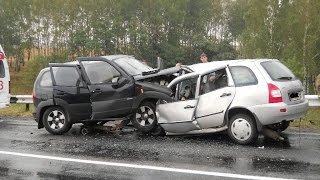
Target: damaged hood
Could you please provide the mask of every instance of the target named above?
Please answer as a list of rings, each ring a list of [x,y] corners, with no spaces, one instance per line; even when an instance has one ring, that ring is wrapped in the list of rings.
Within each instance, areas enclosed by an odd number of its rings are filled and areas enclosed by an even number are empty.
[[[141,80],[155,77],[160,76],[169,76],[179,72],[180,68],[178,67],[172,67],[170,68],[169,68],[161,70],[158,72],[151,74],[147,75],[143,75],[141,74],[133,76],[135,80]]]
[[[143,88],[145,92],[150,91],[154,91],[163,93],[169,96],[173,93],[172,92],[169,88],[162,86],[158,85],[160,84],[155,83],[145,82],[141,82],[137,81],[136,84],[137,87],[141,87]]]

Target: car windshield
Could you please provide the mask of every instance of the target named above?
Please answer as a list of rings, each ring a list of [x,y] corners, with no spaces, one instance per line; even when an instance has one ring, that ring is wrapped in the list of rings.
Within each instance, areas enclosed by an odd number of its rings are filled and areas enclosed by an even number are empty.
[[[265,62],[262,62],[261,64],[267,72],[272,79],[275,80],[294,80],[295,78],[294,74],[284,65],[280,62],[276,61],[269,61]]]
[[[154,69],[138,60],[131,57],[127,57],[125,58],[120,58],[115,60],[114,62],[124,69],[125,71],[131,75],[139,75],[143,73],[141,72],[146,72]]]

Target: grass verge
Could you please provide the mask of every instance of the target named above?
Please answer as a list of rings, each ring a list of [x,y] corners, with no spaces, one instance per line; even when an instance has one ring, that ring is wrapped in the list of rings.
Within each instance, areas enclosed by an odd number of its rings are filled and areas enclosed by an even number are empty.
[[[32,112],[34,108],[33,104],[30,104],[29,107],[30,107],[29,111],[26,111],[26,104],[11,104],[10,106],[6,108],[0,109],[0,117],[6,116],[17,117],[32,117]]]
[[[301,128],[315,128],[320,129],[320,108],[309,108],[308,112],[307,113],[306,117],[300,119],[294,121],[290,126],[293,127],[299,127],[299,124]]]

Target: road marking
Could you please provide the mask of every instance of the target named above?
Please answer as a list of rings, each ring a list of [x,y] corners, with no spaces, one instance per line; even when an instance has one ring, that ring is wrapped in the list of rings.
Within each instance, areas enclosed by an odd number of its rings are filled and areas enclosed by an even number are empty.
[[[227,173],[212,172],[206,171],[201,171],[189,169],[185,169],[173,168],[164,167],[152,166],[133,164],[121,163],[109,162],[101,161],[97,161],[81,159],[77,159],[60,157],[46,156],[42,155],[30,154],[21,153],[4,151],[0,151],[0,154],[19,156],[25,157],[29,157],[41,159],[47,159],[59,161],[73,162],[89,164],[101,165],[110,166],[124,167],[127,168],[144,169],[160,171],[174,172],[190,174],[213,176],[226,177],[231,178],[246,179],[273,180],[286,180],[282,178],[276,178],[261,176],[256,176],[246,175]]]

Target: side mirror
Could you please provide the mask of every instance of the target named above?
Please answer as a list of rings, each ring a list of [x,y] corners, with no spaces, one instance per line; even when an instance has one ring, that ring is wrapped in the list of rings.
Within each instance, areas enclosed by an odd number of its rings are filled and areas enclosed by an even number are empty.
[[[118,88],[122,86],[127,83],[127,79],[123,77],[119,76],[121,77],[114,77],[112,80],[113,85],[111,86],[114,88]]]
[[[117,76],[115,77],[113,77],[111,81],[113,83],[118,83],[119,77]]]

